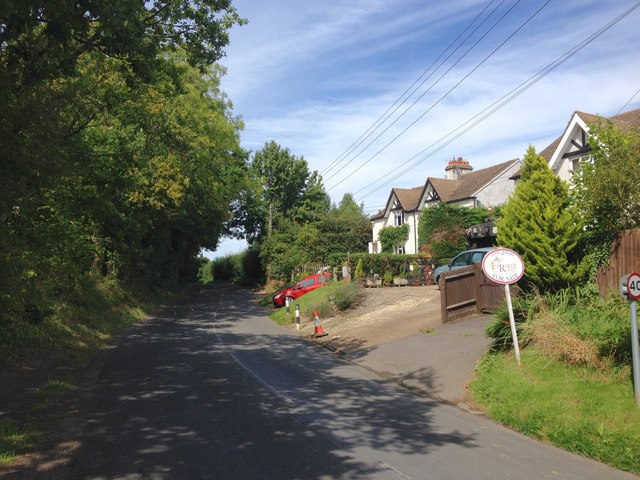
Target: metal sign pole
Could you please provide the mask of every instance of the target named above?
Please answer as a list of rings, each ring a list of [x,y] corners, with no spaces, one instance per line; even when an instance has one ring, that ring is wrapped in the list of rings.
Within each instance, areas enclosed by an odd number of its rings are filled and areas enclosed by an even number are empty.
[[[631,330],[632,352],[633,375],[633,379],[636,402],[637,405],[640,409],[640,355],[637,313],[637,300],[630,301],[631,319]]]
[[[521,365],[521,360],[518,340],[517,333],[513,311],[509,284],[504,284],[508,311],[510,324],[513,341],[514,349],[518,367],[522,366]]]

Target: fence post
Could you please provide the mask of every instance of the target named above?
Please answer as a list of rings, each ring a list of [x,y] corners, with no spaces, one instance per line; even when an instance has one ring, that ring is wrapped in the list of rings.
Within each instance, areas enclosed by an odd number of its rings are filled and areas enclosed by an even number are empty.
[[[438,284],[440,289],[441,311],[441,323],[443,324],[447,323],[448,319],[447,300],[447,291],[446,282],[443,275],[441,275]]]

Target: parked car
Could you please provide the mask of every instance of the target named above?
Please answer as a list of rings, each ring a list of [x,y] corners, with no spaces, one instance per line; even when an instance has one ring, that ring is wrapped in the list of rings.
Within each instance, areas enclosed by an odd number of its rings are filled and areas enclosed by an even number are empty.
[[[326,272],[306,276],[293,286],[282,289],[275,293],[273,297],[273,303],[276,308],[284,306],[287,296],[291,301],[300,297],[303,295],[324,285],[331,282],[332,274]]]
[[[441,266],[434,269],[431,274],[433,281],[437,284],[439,284],[440,277],[442,273],[472,265],[475,263],[481,262],[487,253],[495,249],[495,247],[483,247],[464,251],[455,256],[447,265]]]

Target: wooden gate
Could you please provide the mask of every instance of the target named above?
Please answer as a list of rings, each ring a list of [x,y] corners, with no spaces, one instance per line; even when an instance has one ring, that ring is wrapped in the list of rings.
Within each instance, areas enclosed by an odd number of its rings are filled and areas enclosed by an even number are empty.
[[[504,301],[504,287],[488,279],[484,274],[480,262],[470,266],[444,273],[440,277],[441,321],[445,323],[484,313],[493,313],[498,306]]]

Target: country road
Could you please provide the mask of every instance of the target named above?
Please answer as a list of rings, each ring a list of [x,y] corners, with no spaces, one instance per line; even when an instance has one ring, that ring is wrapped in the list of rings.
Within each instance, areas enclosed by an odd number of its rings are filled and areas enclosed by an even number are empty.
[[[70,463],[50,470],[51,478],[92,479],[345,479],[349,478],[390,479],[631,479],[637,477],[534,441],[463,410],[412,394],[351,363],[273,323],[251,293],[233,286],[200,287],[190,298],[164,311],[154,320],[132,327],[104,357],[95,384],[68,425],[67,439],[76,445]]]

